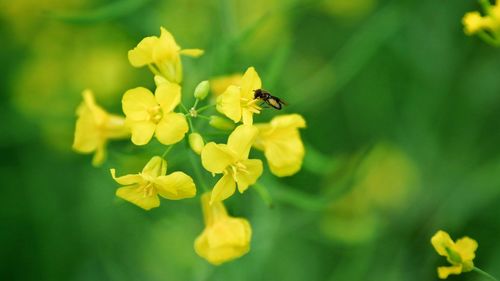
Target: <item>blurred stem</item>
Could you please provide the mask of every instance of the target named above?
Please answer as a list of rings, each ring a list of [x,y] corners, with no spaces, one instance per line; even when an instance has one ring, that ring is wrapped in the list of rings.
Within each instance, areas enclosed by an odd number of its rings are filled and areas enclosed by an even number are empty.
[[[190,142],[186,141],[185,142],[187,149],[191,152],[188,152],[189,156],[188,157],[192,167],[194,171],[195,176],[197,180],[197,181],[203,190],[205,192],[206,192],[210,191],[208,187],[206,185],[204,180],[202,179],[204,178],[199,166],[200,163],[197,163],[195,158],[196,154],[190,149],[189,143]]]
[[[487,14],[490,14],[491,12],[491,4],[489,0],[479,0],[479,3]]]
[[[158,75],[161,76],[161,74],[159,70],[154,66],[150,64],[147,65],[150,70],[154,75]]]
[[[478,31],[478,36],[485,42],[491,45],[496,47],[500,46],[500,41],[494,38],[491,35],[484,31],[480,31],[479,33]]]
[[[173,147],[175,145],[171,145],[167,147],[162,155],[162,158],[165,158],[170,151]]]
[[[216,106],[216,104],[209,104],[207,105],[206,105],[202,107],[201,107],[198,109],[197,110],[198,113],[202,113],[201,112]]]
[[[274,207],[272,198],[267,188],[263,185],[257,182],[253,185],[253,189],[257,192],[259,196],[269,208],[273,208]]]
[[[497,279],[488,273],[476,267],[474,267],[473,270],[474,271],[492,280],[497,281],[498,281]]]

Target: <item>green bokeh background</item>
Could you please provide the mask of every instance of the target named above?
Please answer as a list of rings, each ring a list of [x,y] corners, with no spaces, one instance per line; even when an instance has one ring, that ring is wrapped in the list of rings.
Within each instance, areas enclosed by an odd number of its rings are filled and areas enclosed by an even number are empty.
[[[1,1],[0,6],[0,93],[0,174],[2,189],[0,200],[0,279],[5,280],[393,280],[437,280],[436,267],[447,263],[433,251],[429,239],[440,228],[457,238],[468,235],[479,242],[475,265],[500,277],[500,216],[500,50],[463,34],[461,20],[465,12],[480,9],[476,1],[290,0],[221,1],[88,0]],[[195,85],[202,80],[243,71],[249,66],[256,66],[266,88],[289,103],[283,113],[301,113],[309,125],[302,133],[307,151],[302,172],[280,180],[267,173],[261,179],[274,201],[271,209],[253,188],[227,201],[231,214],[248,218],[253,228],[252,250],[242,258],[215,268],[195,255],[192,244],[203,228],[198,198],[172,202],[164,200],[160,208],[147,212],[114,197],[116,187],[107,170],[113,166],[124,172],[136,172],[151,156],[162,152],[154,142],[149,148],[138,148],[125,141],[109,146],[109,159],[101,169],[90,166],[90,156],[77,154],[71,151],[76,109],[83,89],[92,88],[99,103],[112,112],[120,113],[120,97],[128,88],[154,85],[148,70],[130,67],[126,54],[142,37],[159,34],[159,25],[169,29],[183,48],[205,48],[206,54],[198,59],[184,58],[184,98],[188,104]],[[181,149],[169,155],[169,169],[191,171]],[[482,280],[475,272],[449,277],[449,280]],[[279,112],[268,110],[257,121],[267,121]]]

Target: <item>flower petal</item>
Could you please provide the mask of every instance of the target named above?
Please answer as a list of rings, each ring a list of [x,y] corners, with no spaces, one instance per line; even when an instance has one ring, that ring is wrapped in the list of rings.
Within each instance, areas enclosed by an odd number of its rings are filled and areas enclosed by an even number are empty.
[[[209,142],[211,143],[206,144],[203,149],[201,153],[201,159],[203,167],[208,171],[212,173],[221,173],[232,163],[236,161],[236,156],[226,145],[222,144],[217,144],[213,142]]]
[[[116,190],[116,196],[117,196],[134,204],[146,210],[150,210],[151,209],[159,206],[160,202],[158,196],[155,191],[149,196],[146,195],[138,185],[133,185],[135,186],[122,187]]]
[[[281,115],[273,118],[270,123],[272,127],[279,128],[294,128],[292,129],[299,128],[304,128],[306,127],[306,123],[304,118],[299,114],[289,114],[285,115]]]
[[[441,230],[439,230],[431,239],[431,243],[439,255],[447,257],[448,255],[446,248],[450,248],[453,247],[454,243],[448,233],[445,232]]]
[[[230,149],[234,151],[239,158],[240,159],[244,159],[248,158],[249,151],[256,138],[258,133],[258,129],[254,126],[248,125],[240,125],[232,132],[228,139],[227,145]]]
[[[155,97],[157,102],[160,106],[164,114],[167,113],[172,112],[175,108],[180,102],[181,98],[181,87],[177,84],[166,81],[158,86],[155,92]]]
[[[462,271],[462,265],[457,265],[455,266],[451,266],[447,267],[443,266],[444,267],[438,267],[438,275],[440,279],[445,279],[451,274],[459,275]]]
[[[216,109],[220,112],[236,123],[240,121],[242,112],[241,112],[240,89],[236,86],[232,85],[227,88],[225,92],[218,96],[217,101]]]
[[[251,185],[255,183],[261,175],[263,171],[263,166],[261,160],[255,159],[247,159],[240,162],[246,167],[246,171],[237,173],[236,180],[238,187],[239,192],[242,193]]]
[[[165,114],[161,120],[157,125],[156,130],[156,138],[163,144],[168,145],[176,143],[182,140],[189,129],[186,119],[184,115],[180,113],[175,113],[171,113]]]
[[[472,261],[475,257],[475,252],[478,248],[478,244],[475,240],[468,237],[464,237],[462,238],[457,240],[455,244],[456,248],[455,247],[456,251],[460,254],[462,260],[465,261]]]
[[[194,57],[198,57],[204,54],[204,50],[200,49],[184,49],[180,51],[180,54],[183,55]]]
[[[144,145],[148,143],[151,139],[155,131],[156,126],[153,122],[147,121],[129,121],[131,122],[127,122],[131,130],[132,138],[131,137],[132,142],[136,145]]]
[[[143,87],[139,87],[132,89],[128,90],[123,96],[122,101],[122,108],[128,120],[141,121],[148,120],[149,116],[148,110],[158,105],[155,99],[153,94],[147,89]]]
[[[142,174],[151,178],[151,180],[152,180],[160,176],[164,176],[166,174],[167,170],[167,164],[166,160],[159,156],[153,156],[148,162],[145,166],[142,171]]]
[[[192,178],[186,174],[182,172],[175,172],[169,175],[158,177],[155,181],[155,186],[159,194],[163,197],[172,200],[177,200],[181,199],[194,197],[196,194],[196,188]]]
[[[271,172],[277,176],[281,177],[293,175],[300,170],[303,160],[305,152],[304,147],[297,132],[297,136],[292,138],[277,139],[267,142],[265,149],[265,156],[268,162]]]
[[[111,174],[113,179],[118,183],[125,186],[134,184],[139,183],[142,181],[142,177],[138,174],[129,174],[124,176],[118,177],[116,177],[116,170],[114,169],[110,169]]]
[[[254,67],[249,67],[244,74],[241,81],[241,97],[243,98],[250,99],[248,100],[254,99],[254,90],[259,89],[262,87],[261,80],[257,72],[256,72]]]
[[[133,49],[128,52],[128,59],[132,66],[137,67],[141,67],[145,65],[153,63],[153,59],[152,55],[154,46],[158,43],[158,37],[154,36],[150,36],[145,38]]]
[[[171,63],[179,59],[179,54],[180,48],[177,44],[172,34],[168,31],[165,28],[161,27],[161,33],[157,44],[153,47],[152,57],[153,61],[157,64],[161,64],[162,62],[167,61]]]
[[[228,174],[224,174],[221,178],[216,184],[214,187],[212,191],[212,195],[211,197],[210,204],[212,204],[217,201],[222,201],[226,199],[231,196],[235,192],[236,188],[236,184],[232,176]]]

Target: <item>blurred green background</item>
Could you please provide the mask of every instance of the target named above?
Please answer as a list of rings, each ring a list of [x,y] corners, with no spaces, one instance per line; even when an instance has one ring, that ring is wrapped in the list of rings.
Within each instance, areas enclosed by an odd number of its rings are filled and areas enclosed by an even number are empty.
[[[500,51],[462,33],[461,18],[465,12],[480,9],[476,1],[293,0],[215,1],[91,0],[0,1],[1,70],[0,83],[0,177],[2,181],[0,247],[0,280],[437,280],[436,267],[447,263],[433,251],[429,239],[440,228],[457,238],[467,235],[479,241],[475,265],[500,277],[500,223],[498,207],[500,202]],[[89,157],[71,152],[76,109],[83,89],[93,88],[98,102],[113,113],[120,113],[120,97],[128,88],[154,85],[148,70],[130,67],[126,53],[145,36],[158,35],[160,25],[171,31],[183,48],[205,48],[206,54],[198,59],[184,59],[185,95],[189,95],[200,80],[244,71],[248,66],[255,66],[268,90],[289,102],[285,113],[297,112],[305,116],[309,127],[301,132],[307,148],[303,171],[289,178],[277,179],[266,173],[262,181],[272,195],[275,207],[269,208],[253,189],[226,202],[232,215],[248,217],[254,230],[251,252],[240,259],[215,268],[194,254],[193,240],[204,229],[198,199],[162,202],[162,207],[146,212],[113,196],[116,188],[107,170],[112,167],[133,173],[158,151],[134,147],[128,142],[119,142],[109,147],[109,161],[101,168],[92,168]],[[172,152],[169,168],[189,171],[179,154]],[[448,280],[482,280],[478,274],[467,273]],[[269,110],[258,119],[265,122],[277,113]]]

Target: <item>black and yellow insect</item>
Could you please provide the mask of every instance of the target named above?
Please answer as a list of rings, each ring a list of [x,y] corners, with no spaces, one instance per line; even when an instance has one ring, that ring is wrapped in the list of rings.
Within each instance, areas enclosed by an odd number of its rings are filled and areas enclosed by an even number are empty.
[[[261,89],[256,89],[258,90],[254,90],[254,99],[258,99],[263,101],[264,102],[268,105],[278,110],[282,110],[283,105],[287,105],[285,101],[275,96],[271,95],[268,91]]]

